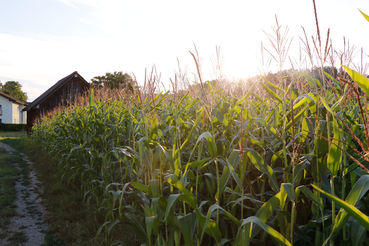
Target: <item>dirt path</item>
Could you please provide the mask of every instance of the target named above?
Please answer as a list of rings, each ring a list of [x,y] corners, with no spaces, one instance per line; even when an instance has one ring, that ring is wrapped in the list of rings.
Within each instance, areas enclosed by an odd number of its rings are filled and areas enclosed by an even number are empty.
[[[16,215],[11,218],[10,225],[8,225],[5,238],[0,239],[0,245],[16,245],[35,246],[43,244],[46,232],[48,228],[47,224],[44,221],[46,211],[41,204],[41,199],[38,194],[41,188],[31,165],[33,165],[23,153],[18,152],[6,144],[0,142],[0,148],[4,149],[11,154],[20,156],[23,160],[23,163],[13,163],[21,172],[16,183],[16,199],[14,203],[16,207]]]

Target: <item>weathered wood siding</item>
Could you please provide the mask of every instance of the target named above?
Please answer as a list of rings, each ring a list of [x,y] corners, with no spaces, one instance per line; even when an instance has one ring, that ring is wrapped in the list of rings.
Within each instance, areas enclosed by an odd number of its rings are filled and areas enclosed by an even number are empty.
[[[72,103],[84,94],[89,90],[89,86],[79,77],[70,80],[57,90],[50,94],[36,107],[31,109],[27,111],[27,130],[30,131],[34,123],[38,121],[43,115],[46,115],[55,109],[60,106],[66,106]]]

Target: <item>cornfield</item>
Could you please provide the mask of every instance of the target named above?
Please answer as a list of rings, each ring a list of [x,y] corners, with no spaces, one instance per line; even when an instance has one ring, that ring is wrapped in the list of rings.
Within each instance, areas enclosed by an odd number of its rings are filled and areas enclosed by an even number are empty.
[[[157,93],[154,97],[134,95],[128,100],[97,100],[91,91],[89,104],[71,107],[43,120],[33,127],[32,140],[40,144],[54,158],[64,174],[61,179],[84,192],[84,202],[97,210],[92,216],[103,215],[104,220],[95,234],[104,236],[106,245],[118,244],[125,241],[125,235],[117,233],[123,224],[129,224],[134,230],[134,236],[137,244],[154,245],[347,245],[367,245],[369,225],[369,197],[367,193],[369,186],[368,154],[369,148],[368,112],[369,78],[345,66],[346,76],[337,78],[325,73],[321,82],[306,75],[304,91],[298,89],[296,84],[302,78],[283,78],[285,86],[273,82],[264,77],[258,86],[267,96],[259,96],[251,85],[242,96],[237,96],[213,87],[211,83],[202,83],[198,95],[190,94]]]

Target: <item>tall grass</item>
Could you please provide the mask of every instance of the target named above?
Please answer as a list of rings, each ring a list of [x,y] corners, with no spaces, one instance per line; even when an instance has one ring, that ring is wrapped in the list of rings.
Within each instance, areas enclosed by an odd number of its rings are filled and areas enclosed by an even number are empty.
[[[103,215],[104,219],[96,233],[104,236],[106,245],[123,243],[126,235],[117,235],[117,231],[127,223],[136,228],[134,236],[140,245],[321,245],[326,244],[361,245],[367,235],[369,207],[365,203],[369,198],[366,194],[369,188],[367,163],[368,139],[368,108],[366,99],[369,94],[369,79],[345,66],[346,76],[337,77],[325,72],[324,64],[329,52],[328,40],[324,52],[318,54],[320,61],[320,80],[307,75],[284,77],[275,82],[261,76],[259,85],[247,87],[242,95],[230,92],[202,80],[196,53],[191,53],[197,65],[200,84],[187,92],[177,93],[157,93],[155,86],[157,79],[153,74],[149,76],[143,92],[121,100],[99,100],[91,92],[89,104],[71,107],[43,120],[33,128],[32,139],[43,146],[63,170],[62,180],[83,192],[85,203],[96,210],[91,216],[99,217]],[[315,44],[316,53],[323,49],[319,38],[319,45]],[[281,60],[285,61],[288,52],[283,48]]]

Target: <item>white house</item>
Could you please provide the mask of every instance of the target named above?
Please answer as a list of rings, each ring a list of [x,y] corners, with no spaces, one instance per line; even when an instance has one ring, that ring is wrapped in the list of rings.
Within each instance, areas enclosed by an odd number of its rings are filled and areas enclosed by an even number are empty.
[[[26,124],[26,112],[22,110],[26,107],[27,103],[8,95],[5,93],[0,91],[0,123],[9,124]]]

